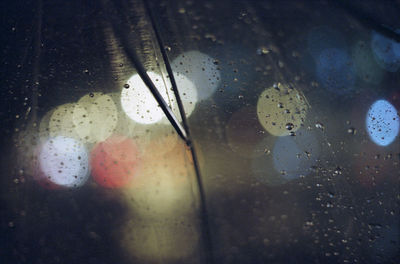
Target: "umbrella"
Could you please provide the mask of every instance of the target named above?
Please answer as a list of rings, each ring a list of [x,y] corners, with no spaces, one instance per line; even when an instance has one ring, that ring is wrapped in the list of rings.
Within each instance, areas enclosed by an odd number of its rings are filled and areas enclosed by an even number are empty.
[[[347,3],[343,1],[325,1],[321,2],[235,1],[206,2],[200,1],[116,1],[52,3],[40,1],[4,5],[6,34],[11,40],[4,39],[5,67],[2,109],[4,126],[4,150],[11,153],[2,163],[2,170],[12,176],[2,178],[5,206],[1,229],[13,243],[1,242],[7,250],[5,261],[110,263],[214,263],[359,262],[368,263],[396,261],[399,241],[392,233],[397,231],[398,213],[395,209],[397,189],[399,115],[398,104],[399,35],[396,30],[398,3]],[[31,237],[38,237],[38,249],[32,241]]]

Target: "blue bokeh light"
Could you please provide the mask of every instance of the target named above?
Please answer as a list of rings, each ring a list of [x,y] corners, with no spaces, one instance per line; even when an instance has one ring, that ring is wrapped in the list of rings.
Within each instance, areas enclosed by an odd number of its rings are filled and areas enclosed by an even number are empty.
[[[372,104],[368,111],[366,118],[366,127],[369,135],[372,141],[378,145],[382,146],[386,146],[390,144],[394,141],[398,134],[400,125],[399,116],[394,106],[385,100],[378,100]]]
[[[194,50],[188,51],[181,54],[176,58],[172,61],[171,66],[174,72],[178,76],[185,76],[196,86],[197,90],[197,96],[199,101],[207,99],[213,94],[219,85],[221,78],[220,70],[219,69],[215,62],[215,59],[201,52]],[[180,80],[177,78],[177,82]]]
[[[371,47],[373,51],[376,62],[384,69],[390,72],[397,72],[400,67],[400,44],[391,39],[384,36],[374,31],[372,31],[371,43]]]
[[[343,50],[335,48],[329,48],[322,51],[317,61],[316,65],[317,69],[316,70],[318,81],[327,89],[332,92],[339,94],[345,94],[353,90],[354,86],[355,78],[355,71],[352,63],[350,58],[347,53]]]
[[[353,47],[351,55],[354,65],[355,71],[359,79],[364,82],[369,83],[376,85],[380,84],[384,76],[385,72],[376,62],[374,55],[371,49],[370,45],[368,45],[363,41],[358,41]]]
[[[307,39],[307,46],[309,52],[316,61],[324,50],[332,48],[337,48],[342,50],[346,49],[346,44],[345,40],[343,36],[340,32],[333,29],[327,26],[321,26],[313,29],[309,33]]]
[[[313,133],[309,131],[299,131],[295,137],[291,136],[279,137],[276,141],[272,152],[273,156],[273,162],[275,170],[281,173],[283,178],[290,180],[296,179],[302,175],[305,176],[311,172],[311,167],[315,164],[320,152],[320,148],[317,139]]]

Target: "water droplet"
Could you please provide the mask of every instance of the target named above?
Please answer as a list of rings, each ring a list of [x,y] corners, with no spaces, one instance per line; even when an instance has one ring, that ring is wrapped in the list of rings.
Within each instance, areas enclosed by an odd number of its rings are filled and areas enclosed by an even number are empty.
[[[291,130],[294,128],[294,124],[292,123],[287,123],[286,125],[286,129],[290,131]]]
[[[320,122],[317,122],[315,125],[316,128],[323,130],[325,129],[324,125]]]
[[[89,94],[90,97],[94,97],[94,95],[92,92],[90,93]]]
[[[335,171],[334,169],[334,174],[338,175],[342,174],[342,169],[340,167],[336,167]]]
[[[265,55],[269,53],[271,51],[266,47],[264,46],[257,49],[257,54],[260,55]]]
[[[350,127],[349,129],[348,127],[347,133],[354,135],[356,134],[356,129],[354,127]]]
[[[126,83],[125,85],[124,83],[124,88],[128,89],[130,86],[130,85]]]

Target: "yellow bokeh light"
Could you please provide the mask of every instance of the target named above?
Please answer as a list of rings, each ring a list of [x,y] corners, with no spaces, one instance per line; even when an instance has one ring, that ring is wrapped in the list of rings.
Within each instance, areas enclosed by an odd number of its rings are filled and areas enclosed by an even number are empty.
[[[132,205],[141,216],[150,219],[157,219],[160,217],[171,217],[184,214],[195,211],[197,206],[194,202],[196,199],[192,186],[194,179],[194,171],[187,152],[183,144],[178,144],[173,150],[155,159],[153,156],[158,154],[158,150],[164,147],[159,145],[146,152],[141,158],[141,163],[135,179],[130,187],[123,190],[123,193],[129,202],[134,201]]]
[[[63,136],[77,139],[80,137],[75,130],[75,126],[73,122],[73,113],[75,104],[67,103],[69,104],[65,104],[58,106],[52,113],[48,125],[48,129],[50,137],[54,137],[62,135]]]
[[[279,84],[262,92],[258,99],[257,110],[258,119],[263,128],[271,134],[275,136],[286,136],[298,130],[304,122],[309,106],[303,94],[295,89],[283,84]]]
[[[118,121],[117,109],[114,102],[110,96],[102,93],[92,93],[82,97],[75,106],[73,112],[73,121],[77,133],[83,141],[93,143],[105,140],[107,138],[113,133]]]
[[[141,165],[132,185],[122,190],[122,197],[129,209],[126,216],[127,221],[117,233],[117,237],[120,241],[122,247],[133,260],[149,260],[160,259],[164,261],[168,261],[186,258],[195,254],[199,239],[198,219],[199,201],[195,180],[193,166],[190,162],[189,154],[182,142],[171,151],[155,158],[154,157],[164,146],[158,145],[145,153],[141,158]]]

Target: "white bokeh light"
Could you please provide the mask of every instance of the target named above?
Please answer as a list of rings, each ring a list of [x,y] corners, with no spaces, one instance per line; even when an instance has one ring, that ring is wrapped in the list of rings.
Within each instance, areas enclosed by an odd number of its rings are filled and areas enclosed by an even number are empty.
[[[71,138],[60,136],[48,139],[41,147],[38,162],[39,160],[39,168],[40,172],[45,179],[46,180],[57,185],[65,187],[78,187],[83,185],[87,180],[89,176],[89,171],[88,154],[83,144]]]
[[[124,111],[129,118],[138,123],[143,124],[153,124],[161,121],[164,123],[168,123],[167,119],[161,108],[154,97],[138,74],[134,74],[127,82],[126,86],[121,93],[121,104]],[[179,90],[186,115],[189,116],[194,109],[197,101],[197,94],[196,89],[192,82],[183,75],[175,74],[176,76],[176,82]],[[168,105],[172,105],[172,109],[176,110],[176,104],[174,94],[171,88],[170,82],[165,83],[161,77],[157,74],[152,72],[147,72],[157,89]]]
[[[179,75],[183,75],[187,77],[193,83],[197,89],[198,99],[202,100],[206,99],[212,95],[218,87],[221,80],[221,75],[217,65],[212,57],[198,51],[189,51],[183,53],[173,60],[172,65],[173,70]]]
[[[186,117],[188,117],[191,115],[195,108],[198,98],[197,90],[194,84],[184,75],[174,72],[174,76],[179,93],[181,101],[182,102]],[[169,87],[170,100],[173,112],[178,114],[179,110],[177,105],[175,102],[175,97],[170,95],[174,93],[170,85]],[[169,124],[169,122],[165,116],[161,121],[165,124]],[[177,114],[179,120],[181,115]]]

